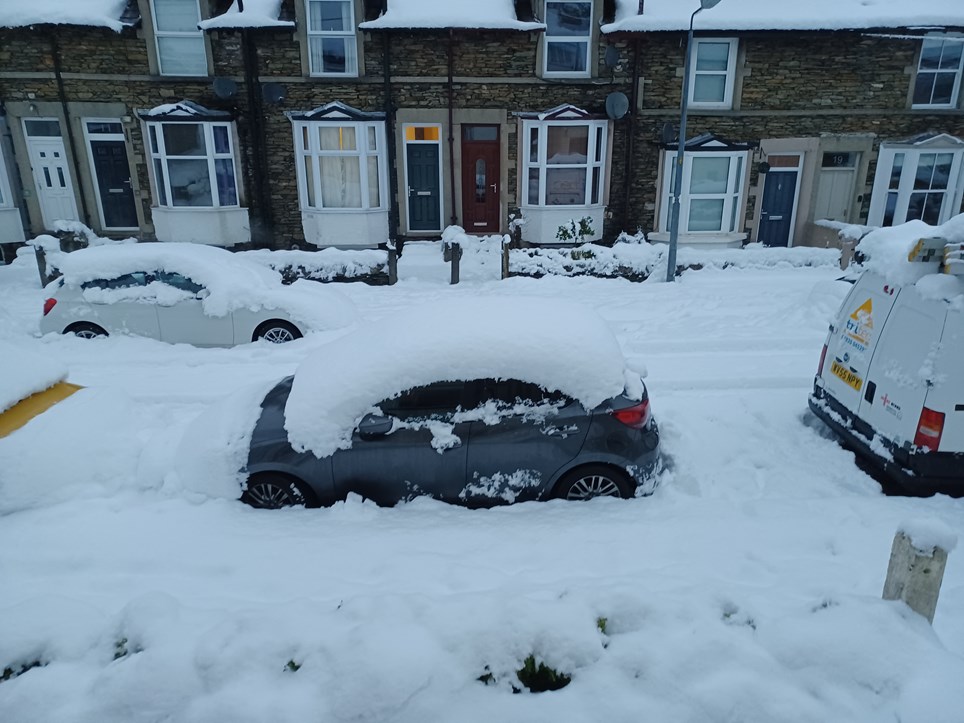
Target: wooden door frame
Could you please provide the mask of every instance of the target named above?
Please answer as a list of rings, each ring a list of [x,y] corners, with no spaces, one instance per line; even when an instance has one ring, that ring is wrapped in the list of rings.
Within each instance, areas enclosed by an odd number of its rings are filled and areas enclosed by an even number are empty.
[[[420,234],[440,232],[444,229],[444,191],[443,166],[443,152],[442,141],[443,127],[441,123],[425,122],[427,123],[409,122],[402,124],[401,130],[403,155],[404,183],[406,218],[406,234]],[[412,222],[409,201],[410,196],[409,191],[410,187],[408,161],[408,146],[417,144],[426,145],[435,145],[438,149],[439,209],[439,215],[440,229],[427,229],[413,230],[411,226]],[[435,141],[416,140],[408,141],[407,129],[411,127],[433,127],[439,129],[439,140]]]
[[[118,118],[84,117],[81,122],[90,171],[93,184],[94,194],[102,230],[107,231],[138,231],[140,226],[122,227],[107,226],[101,196],[99,179],[97,173],[94,155],[91,144],[91,140],[121,142],[125,143],[125,151],[127,150],[126,139],[123,131],[119,134],[98,134],[92,139],[87,126],[88,122],[118,123],[122,125],[122,120]],[[134,201],[135,219],[137,216],[137,201],[135,193]],[[130,173],[130,177],[132,194],[134,174]],[[128,171],[132,170],[128,161]]]
[[[465,127],[490,127],[496,129],[496,139],[492,141],[470,141],[470,143],[489,143],[494,148],[498,165],[496,178],[497,192],[497,207],[495,221],[495,229],[480,233],[491,234],[497,234],[502,232],[502,220],[505,216],[503,205],[503,184],[502,180],[503,164],[502,142],[503,138],[502,124],[495,122],[466,122],[459,124],[459,136],[460,190],[459,201],[460,217],[464,226],[466,213],[465,206],[466,194],[472,190],[466,189],[464,181],[466,173],[464,147],[465,143],[464,132]],[[473,233],[471,229],[466,228],[466,233]]]
[[[767,172],[759,198],[760,215],[756,231],[756,241],[760,242],[759,238],[763,220],[764,201],[767,181],[771,173],[797,172],[797,176],[795,185],[787,244],[786,248],[793,248],[802,181],[805,152],[801,151],[771,151],[768,156],[797,156],[797,163],[795,167],[784,167],[770,168]]]

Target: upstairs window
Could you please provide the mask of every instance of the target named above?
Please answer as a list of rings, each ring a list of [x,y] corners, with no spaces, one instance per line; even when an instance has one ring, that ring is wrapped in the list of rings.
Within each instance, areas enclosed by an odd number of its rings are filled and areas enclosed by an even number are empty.
[[[953,108],[957,106],[962,76],[962,64],[964,64],[964,37],[932,37],[923,40],[914,87],[913,100],[913,108]]]
[[[353,0],[307,0],[308,18],[307,26],[309,49],[309,65],[311,75],[322,76],[354,76],[358,75]]]
[[[574,2],[568,1],[546,0],[546,24],[544,54],[544,75],[551,76],[586,77],[590,75],[590,58],[593,9],[593,3],[589,1]]]
[[[208,76],[208,67],[203,33],[198,27],[200,16],[198,0],[152,0],[151,5],[153,17],[159,71],[161,75],[178,76]]]
[[[525,126],[527,149],[525,171],[527,180],[526,206],[587,206],[600,204],[605,176],[607,121],[563,122],[550,122],[528,121]]]
[[[691,48],[688,104],[692,107],[728,109],[732,107],[735,78],[737,39],[705,38],[707,39],[695,39]]]
[[[195,122],[148,123],[148,130],[157,205],[164,207],[222,207],[239,206],[231,123]]]

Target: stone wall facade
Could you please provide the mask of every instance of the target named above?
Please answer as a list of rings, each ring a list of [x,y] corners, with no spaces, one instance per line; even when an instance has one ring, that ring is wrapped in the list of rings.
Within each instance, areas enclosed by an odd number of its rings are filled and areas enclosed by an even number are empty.
[[[340,79],[310,77],[304,60],[306,39],[302,30],[213,31],[206,35],[212,64],[210,78],[172,78],[151,73],[149,29],[131,27],[120,32],[94,28],[46,26],[0,30],[0,90],[16,149],[22,118],[53,116],[70,123],[74,138],[68,149],[74,186],[83,201],[82,220],[97,230],[99,225],[80,118],[94,116],[100,107],[123,119],[142,235],[152,236],[150,162],[137,112],[183,99],[232,114],[237,130],[241,204],[265,224],[254,245],[282,248],[305,245],[296,177],[292,125],[285,111],[304,112],[336,100],[367,112],[387,112],[389,129],[400,111],[416,117],[455,111],[500,111],[504,116],[501,139],[507,186],[500,191],[505,217],[519,209],[519,114],[541,112],[567,103],[604,118],[607,98],[616,91],[638,101],[626,116],[611,122],[611,157],[604,238],[611,241],[619,232],[656,229],[664,125],[678,123],[685,45],[679,32],[601,37],[593,77],[561,80],[539,78],[541,35],[511,31],[402,31],[361,33],[361,77]],[[855,32],[738,33],[739,46],[733,108],[725,111],[690,110],[688,137],[707,132],[734,141],[758,145],[770,139],[811,139],[855,135],[873,137],[872,157],[861,168],[853,222],[865,221],[880,142],[932,131],[964,138],[964,114],[959,110],[920,112],[908,102],[921,41]],[[752,238],[762,182],[757,151],[748,176],[744,228]],[[250,102],[243,44],[256,45],[257,69],[254,104]],[[211,83],[213,77],[234,79],[238,91],[231,98],[219,98]],[[285,93],[281,103],[266,103],[259,94],[264,83],[280,83]],[[43,231],[36,200],[26,199],[30,232]],[[32,187],[28,160],[17,157],[23,188]],[[610,46],[618,50],[618,63],[610,70],[603,61]],[[389,164],[397,175],[403,152],[400,144]],[[284,0],[283,16],[295,17],[294,0]],[[447,119],[443,125],[443,154],[447,152]],[[454,200],[448,197],[445,215],[454,214]],[[387,51],[389,82],[383,77]],[[265,188],[263,209],[258,184]],[[262,147],[265,167],[257,159]]]

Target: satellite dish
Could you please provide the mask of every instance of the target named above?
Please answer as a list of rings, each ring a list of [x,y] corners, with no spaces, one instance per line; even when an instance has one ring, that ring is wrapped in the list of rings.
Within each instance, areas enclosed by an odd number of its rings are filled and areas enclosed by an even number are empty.
[[[613,68],[619,64],[620,60],[620,56],[618,48],[615,46],[611,45],[607,47],[604,59],[605,66],[609,68]]]
[[[281,84],[274,82],[264,83],[262,87],[262,94],[265,101],[272,104],[279,104],[285,100],[286,96],[285,90]]]
[[[229,99],[234,97],[237,92],[237,84],[233,79],[222,77],[216,77],[213,81],[213,89],[216,96],[222,99]]]
[[[611,92],[607,98],[605,104],[607,115],[610,119],[616,120],[625,116],[629,108],[629,100],[625,94],[621,92]]]
[[[672,123],[666,122],[663,126],[661,132],[661,140],[664,145],[669,145],[677,143],[677,137],[676,130]]]

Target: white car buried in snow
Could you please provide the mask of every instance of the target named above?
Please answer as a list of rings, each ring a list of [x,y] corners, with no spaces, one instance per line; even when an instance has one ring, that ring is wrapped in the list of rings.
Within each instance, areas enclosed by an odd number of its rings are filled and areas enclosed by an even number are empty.
[[[300,338],[305,332],[337,328],[355,320],[354,306],[344,295],[313,282],[300,280],[284,287],[279,273],[220,248],[193,244],[163,243],[140,243],[90,247],[63,256],[59,263],[63,276],[49,285],[40,326],[41,333],[72,333],[86,338],[118,333],[146,336],[172,343],[188,343],[200,346],[228,346],[264,339],[276,343]]]

